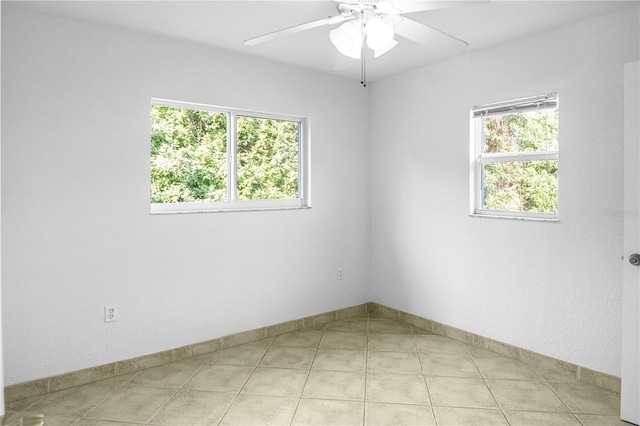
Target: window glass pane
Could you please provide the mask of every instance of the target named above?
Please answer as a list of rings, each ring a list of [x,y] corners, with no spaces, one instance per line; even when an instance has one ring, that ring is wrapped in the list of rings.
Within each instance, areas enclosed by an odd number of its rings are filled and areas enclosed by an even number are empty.
[[[227,200],[227,117],[225,113],[156,105],[152,105],[151,110],[151,203],[201,202],[218,202]]]
[[[558,211],[558,160],[543,160],[541,161],[523,161],[488,163],[484,164],[483,171],[483,209],[503,211],[540,212],[554,213]]]
[[[484,154],[495,153],[511,153],[537,151],[553,151],[558,150],[558,109],[544,109],[517,113],[487,117],[483,118],[483,145],[482,150]]]
[[[237,121],[237,199],[242,200],[273,199],[298,199],[298,166],[300,122],[242,116],[238,116]]]

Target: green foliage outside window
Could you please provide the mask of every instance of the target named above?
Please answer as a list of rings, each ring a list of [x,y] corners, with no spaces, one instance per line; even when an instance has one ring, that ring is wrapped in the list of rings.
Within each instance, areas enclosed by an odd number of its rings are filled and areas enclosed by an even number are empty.
[[[151,203],[171,203],[204,201],[217,202],[227,201],[227,115],[223,113],[164,106],[151,105]]]
[[[264,199],[294,199],[298,197],[298,153],[299,123],[288,121],[239,116],[237,125],[238,129],[237,146],[238,168],[237,172],[238,190],[237,198],[243,200]]]
[[[229,200],[227,139],[228,113],[156,105],[151,106],[151,203],[224,202]],[[298,197],[298,147],[300,122],[237,116],[237,161],[235,165],[237,172],[237,198],[241,200],[274,199],[294,199]]]
[[[558,211],[558,160],[550,160],[490,162],[484,163],[483,176],[483,185],[484,191],[483,208],[488,210],[554,213]],[[484,142],[483,153],[490,154],[547,151],[558,151],[558,110],[544,110],[539,111],[487,117],[483,119]]]

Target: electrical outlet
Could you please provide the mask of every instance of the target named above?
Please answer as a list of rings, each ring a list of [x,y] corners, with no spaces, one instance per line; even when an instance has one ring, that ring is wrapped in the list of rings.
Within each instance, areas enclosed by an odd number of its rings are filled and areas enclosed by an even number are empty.
[[[119,315],[119,311],[117,306],[115,305],[105,305],[104,310],[104,322],[114,322],[118,319]]]
[[[337,274],[336,276],[337,280],[343,280],[344,278],[344,273],[342,268],[338,268],[337,270]]]

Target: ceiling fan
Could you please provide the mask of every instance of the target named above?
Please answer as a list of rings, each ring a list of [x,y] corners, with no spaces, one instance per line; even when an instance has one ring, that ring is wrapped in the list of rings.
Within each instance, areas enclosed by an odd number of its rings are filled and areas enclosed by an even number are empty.
[[[272,40],[276,38],[322,26],[343,24],[329,31],[329,38],[339,52],[349,58],[361,60],[361,84],[366,85],[366,70],[364,58],[365,45],[374,51],[374,57],[380,57],[397,45],[396,34],[435,51],[442,57],[451,57],[462,53],[467,48],[468,43],[453,36],[404,16],[406,14],[415,12],[487,3],[491,0],[430,1],[410,0],[335,0],[338,14],[324,18],[282,29],[245,40],[244,45],[254,45]]]

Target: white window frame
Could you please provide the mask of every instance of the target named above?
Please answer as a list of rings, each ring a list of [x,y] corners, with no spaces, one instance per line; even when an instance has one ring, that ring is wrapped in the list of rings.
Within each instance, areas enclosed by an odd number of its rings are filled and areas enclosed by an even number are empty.
[[[506,115],[510,113],[531,111],[539,109],[557,109],[559,106],[558,93],[549,93],[548,94],[477,106],[471,109],[471,124],[470,193],[470,217],[486,217],[546,221],[558,222],[559,218],[559,212],[538,212],[490,210],[483,208],[484,191],[483,182],[483,176],[484,164],[500,162],[516,162],[550,160],[559,160],[559,150],[553,150],[529,152],[505,153],[483,153],[484,126],[483,121],[484,117],[495,115]]]
[[[311,207],[310,198],[310,190],[309,161],[310,130],[309,119],[305,117],[259,112],[241,109],[155,98],[151,98],[151,105],[155,105],[208,111],[227,114],[227,162],[228,166],[227,179],[228,200],[223,202],[193,202],[171,203],[150,203],[150,214],[170,214],[220,212],[272,210],[306,209]],[[236,154],[237,138],[237,116],[299,122],[298,153],[298,198],[289,199],[238,200],[237,195],[237,158]]]

